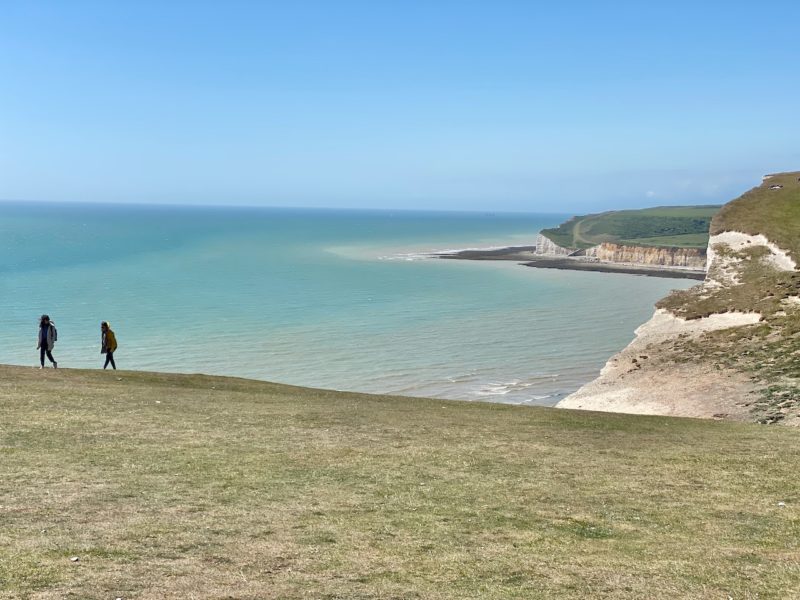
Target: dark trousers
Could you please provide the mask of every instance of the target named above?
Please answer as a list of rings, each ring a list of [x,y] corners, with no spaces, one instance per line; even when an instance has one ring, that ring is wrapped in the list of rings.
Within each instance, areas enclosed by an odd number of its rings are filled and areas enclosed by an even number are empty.
[[[110,362],[114,370],[116,370],[116,366],[113,357],[113,352],[109,351],[107,352],[106,353],[106,358],[105,363],[103,368],[106,369]]]
[[[44,366],[45,360],[45,354],[51,363],[56,363],[54,359],[51,352],[47,349],[47,345],[45,344],[40,347],[40,362],[41,366]]]

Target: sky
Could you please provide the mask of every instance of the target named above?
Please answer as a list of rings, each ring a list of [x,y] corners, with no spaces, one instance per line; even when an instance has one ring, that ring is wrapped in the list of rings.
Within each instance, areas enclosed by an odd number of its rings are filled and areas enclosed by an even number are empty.
[[[12,200],[558,212],[581,212],[641,206],[722,203],[758,184],[764,173],[800,169],[800,42],[800,2],[583,2],[432,0],[252,2],[221,1],[15,2],[0,0],[0,199]]]

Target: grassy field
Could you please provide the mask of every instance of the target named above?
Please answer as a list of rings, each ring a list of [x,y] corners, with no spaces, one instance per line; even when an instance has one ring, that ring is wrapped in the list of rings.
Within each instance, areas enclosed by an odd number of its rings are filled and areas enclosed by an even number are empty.
[[[759,599],[800,597],[800,493],[797,483],[800,430],[743,424],[337,393],[235,379],[125,372],[52,370],[0,366],[0,598],[242,598],[529,598],[712,598]]]
[[[603,242],[608,242],[642,246],[703,248],[707,247],[709,226],[713,215],[719,210],[720,206],[687,206],[685,207],[661,207],[636,210],[613,211],[592,215],[574,217],[556,228],[546,229],[540,232],[560,246],[571,248],[587,248]]]

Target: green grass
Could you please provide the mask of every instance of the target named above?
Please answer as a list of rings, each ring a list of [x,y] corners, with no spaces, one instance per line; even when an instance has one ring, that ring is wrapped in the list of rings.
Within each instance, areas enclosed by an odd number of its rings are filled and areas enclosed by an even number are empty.
[[[569,248],[586,248],[605,242],[633,245],[679,247],[704,249],[707,245],[709,228],[712,216],[719,210],[720,206],[688,206],[686,207],[660,207],[637,210],[612,211],[598,214],[574,217],[556,228],[542,230],[542,234],[557,244]]]
[[[337,393],[227,378],[123,372],[52,370],[0,367],[0,597],[5,598],[535,598],[787,598],[800,596],[800,493],[796,484],[800,431],[743,424]]]
[[[620,239],[619,243],[624,244],[642,246],[665,247],[694,248],[703,248],[707,247],[709,237],[709,233],[693,233],[671,236],[661,236],[648,238],[626,239]]]
[[[714,218],[711,227],[711,233],[716,234],[725,231],[739,231],[751,234],[766,234],[769,239],[790,254],[796,262],[800,262],[800,235],[798,228],[800,221],[800,171],[773,175],[759,186],[749,191],[737,199],[727,204]],[[782,185],[783,189],[777,190],[768,189],[774,185]]]

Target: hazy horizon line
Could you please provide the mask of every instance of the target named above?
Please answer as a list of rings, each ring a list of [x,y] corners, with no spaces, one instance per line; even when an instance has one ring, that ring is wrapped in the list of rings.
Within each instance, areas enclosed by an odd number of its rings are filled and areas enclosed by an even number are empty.
[[[231,209],[267,209],[291,211],[329,211],[397,212],[442,213],[493,214],[578,215],[578,211],[518,210],[514,210],[470,208],[460,209],[432,208],[384,207],[334,206],[305,206],[250,204],[184,203],[162,202],[132,202],[128,201],[116,202],[85,200],[52,200],[0,198],[0,204],[29,204],[66,206],[70,205],[116,207],[188,208]],[[666,207],[722,207],[725,203],[712,202],[699,204],[666,204],[662,203],[640,206],[636,208],[605,208],[583,213],[587,215],[613,211],[639,210]]]

